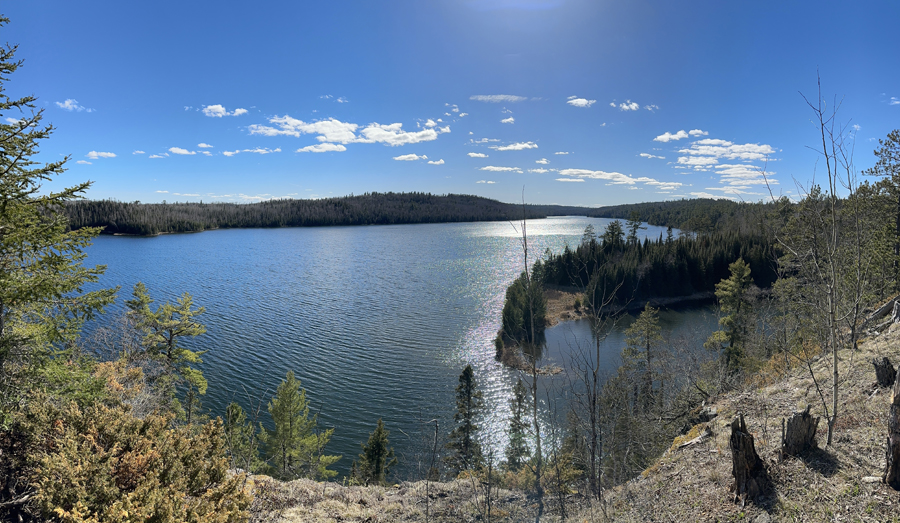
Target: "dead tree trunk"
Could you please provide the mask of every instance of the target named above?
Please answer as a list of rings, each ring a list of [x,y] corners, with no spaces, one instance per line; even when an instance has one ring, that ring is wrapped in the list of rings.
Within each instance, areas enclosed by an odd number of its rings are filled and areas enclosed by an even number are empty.
[[[755,450],[754,438],[746,429],[743,414],[741,414],[732,421],[731,428],[731,433],[729,445],[732,453],[733,463],[733,474],[735,481],[733,488],[735,496],[735,501],[741,500],[742,504],[749,500],[753,500],[765,491],[769,485],[765,466]]]
[[[896,490],[900,490],[900,380],[895,380],[891,400],[889,418],[889,434],[887,439],[886,454],[886,469],[882,480]]]
[[[889,387],[893,385],[895,381],[897,372],[887,357],[883,357],[881,360],[873,359],[872,363],[875,369],[877,383],[879,387]]]
[[[785,423],[782,419],[782,434],[781,453],[782,457],[790,455],[795,456],[809,449],[817,448],[817,443],[815,437],[817,428],[820,418],[811,416],[810,411],[810,407],[808,404],[806,408],[803,412],[795,412],[787,422],[785,428]]]

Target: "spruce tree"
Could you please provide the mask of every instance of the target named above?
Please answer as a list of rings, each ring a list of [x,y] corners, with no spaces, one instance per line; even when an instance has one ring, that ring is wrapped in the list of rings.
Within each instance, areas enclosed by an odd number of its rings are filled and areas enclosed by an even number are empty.
[[[274,429],[265,429],[264,436],[266,454],[272,465],[274,474],[277,478],[288,480],[302,477],[327,479],[336,475],[336,471],[326,468],[339,460],[341,456],[323,455],[324,448],[332,436],[334,429],[317,432],[317,415],[309,416],[310,412],[305,389],[300,389],[300,381],[295,378],[293,371],[289,371],[277,389],[276,394],[268,404],[268,410],[274,422]]]
[[[369,436],[367,443],[361,445],[363,451],[359,456],[359,461],[354,461],[351,467],[351,479],[364,485],[382,485],[386,483],[386,478],[390,468],[397,464],[397,460],[394,456],[393,448],[389,447],[388,432],[384,427],[383,420],[379,419],[375,430]]]
[[[743,357],[743,345],[749,332],[750,316],[751,311],[747,293],[752,283],[750,266],[741,258],[729,265],[731,275],[717,284],[715,293],[721,310],[725,315],[720,318],[719,323],[723,328],[713,333],[704,345],[708,348],[717,349],[721,347],[726,367],[733,372],[740,367]]]
[[[658,315],[658,309],[652,308],[648,302],[639,316],[625,332],[626,347],[623,353],[623,359],[626,366],[632,368],[640,374],[642,383],[641,394],[646,408],[653,394],[653,383],[655,375],[658,371],[654,371],[653,365],[659,344],[663,341],[660,331]]]
[[[257,433],[252,423],[247,419],[244,411],[238,403],[232,402],[226,409],[226,414],[224,422],[224,429],[226,445],[232,459],[232,466],[243,469],[249,472],[259,471],[261,465],[259,455],[259,441]]]
[[[100,232],[99,227],[69,231],[66,217],[61,212],[67,203],[82,197],[91,184],[87,182],[60,189],[44,187],[64,172],[68,157],[49,163],[41,163],[32,159],[38,152],[40,142],[50,137],[55,127],[41,124],[44,109],[36,110],[35,98],[30,96],[14,99],[7,96],[5,84],[23,62],[14,58],[17,46],[0,45],[0,429],[7,423],[7,413],[22,408],[26,400],[24,390],[34,384],[30,371],[55,356],[66,358],[83,324],[114,299],[116,288],[85,293],[81,291],[85,284],[97,281],[106,266],[90,268],[81,265],[86,255],[83,251]],[[9,20],[0,16],[0,28]]]
[[[507,468],[516,473],[527,461],[530,454],[527,442],[527,434],[529,423],[527,416],[528,412],[528,397],[527,388],[520,378],[513,389],[513,396],[510,400],[511,414],[508,431],[509,442],[506,450]]]
[[[475,423],[475,419],[482,411],[484,407],[481,391],[477,387],[472,367],[468,364],[460,375],[456,393],[457,411],[454,415],[454,421],[458,424],[449,435],[449,440],[445,447],[452,452],[447,459],[448,466],[458,474],[463,471],[476,469],[482,464],[482,454],[480,445],[476,438],[479,428]]]

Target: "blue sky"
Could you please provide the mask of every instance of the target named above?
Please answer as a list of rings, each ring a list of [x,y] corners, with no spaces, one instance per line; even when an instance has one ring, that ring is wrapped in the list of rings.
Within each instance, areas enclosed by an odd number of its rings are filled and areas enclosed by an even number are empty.
[[[524,197],[529,202],[595,206],[711,195],[755,202],[768,194],[760,173],[764,168],[776,194],[797,195],[796,181],[808,184],[815,172],[817,131],[800,92],[815,101],[818,70],[827,102],[843,100],[837,119],[845,126],[858,170],[872,166],[877,140],[900,125],[899,2],[689,2],[525,0],[264,2],[68,2],[64,1],[5,2],[0,10],[11,19],[0,39],[20,46],[16,57],[26,62],[5,85],[9,96],[34,95],[57,131],[42,147],[41,161],[72,155],[61,183],[94,180],[88,197],[134,201],[254,201],[280,197],[309,198],[388,191],[476,194],[512,203]]]

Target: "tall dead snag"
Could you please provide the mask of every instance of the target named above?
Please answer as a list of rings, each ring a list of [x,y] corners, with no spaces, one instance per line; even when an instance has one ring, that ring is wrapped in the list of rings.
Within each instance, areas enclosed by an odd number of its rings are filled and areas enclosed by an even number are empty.
[[[900,490],[900,380],[895,380],[891,400],[889,418],[889,434],[887,439],[886,452],[886,468],[882,480],[896,490]]]
[[[733,475],[736,482],[731,486],[735,496],[735,501],[741,500],[742,504],[749,500],[754,500],[768,488],[768,480],[765,466],[755,450],[754,439],[746,428],[742,413],[731,422],[731,434],[729,444],[732,453],[733,463]]]
[[[807,450],[817,448],[817,444],[815,436],[820,417],[813,417],[810,413],[810,407],[808,404],[804,411],[800,412],[796,412],[787,420],[786,427],[783,419],[782,424],[782,432],[781,453],[782,457],[790,455],[795,456]]]
[[[876,377],[878,386],[883,388],[892,386],[894,383],[896,378],[897,372],[887,357],[883,357],[881,360],[873,359],[872,363],[875,369]]]

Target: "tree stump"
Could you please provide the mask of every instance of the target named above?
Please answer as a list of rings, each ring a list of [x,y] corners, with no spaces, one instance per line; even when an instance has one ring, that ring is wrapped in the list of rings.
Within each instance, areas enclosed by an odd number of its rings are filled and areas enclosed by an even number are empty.
[[[895,381],[897,373],[895,369],[887,357],[883,357],[881,360],[873,359],[872,363],[875,368],[877,382],[879,387],[889,387],[893,385]]]
[[[733,463],[733,474],[735,481],[733,488],[736,502],[739,498],[742,504],[748,500],[753,500],[765,491],[768,487],[768,480],[765,466],[755,450],[754,439],[746,427],[742,413],[731,422],[731,434],[729,444],[732,453]]]
[[[817,443],[815,437],[817,428],[820,418],[811,416],[810,411],[810,407],[808,404],[804,411],[800,412],[796,412],[787,420],[786,427],[783,419],[782,422],[782,432],[781,455],[784,456],[790,455],[795,456],[809,449],[817,448]]]
[[[895,380],[892,393],[889,416],[889,434],[887,439],[886,452],[886,468],[882,480],[896,490],[900,490],[900,380]]]

